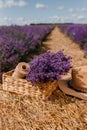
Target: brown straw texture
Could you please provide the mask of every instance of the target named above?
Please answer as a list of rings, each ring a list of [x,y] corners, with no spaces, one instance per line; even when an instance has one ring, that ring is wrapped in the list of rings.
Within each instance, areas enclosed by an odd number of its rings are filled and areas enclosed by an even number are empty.
[[[27,80],[23,79],[16,78],[12,77],[12,72],[13,74],[14,70],[11,71],[10,71],[6,73],[3,74],[3,90],[11,92],[18,94],[28,95],[35,98],[44,99],[48,98],[51,94],[56,88],[58,84],[58,83],[57,81],[45,83],[44,84],[42,83],[36,83],[35,87],[34,85],[33,87],[31,82],[27,82]]]
[[[32,98],[28,96],[13,94],[15,93],[9,93],[5,91],[0,91],[0,130],[87,130],[87,102],[83,100],[79,100],[79,99],[74,97],[68,96],[63,93],[57,88],[52,94],[49,101],[35,100]]]

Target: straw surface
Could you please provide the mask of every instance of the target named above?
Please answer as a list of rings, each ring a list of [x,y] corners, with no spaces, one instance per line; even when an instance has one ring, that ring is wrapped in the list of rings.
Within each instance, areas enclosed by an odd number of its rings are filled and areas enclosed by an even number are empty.
[[[0,130],[86,130],[87,128],[87,102],[83,100],[78,99],[73,97],[67,96],[64,94],[57,88],[50,97],[51,98],[47,101],[38,101],[28,96],[21,96],[23,95],[18,96],[18,95],[1,91],[0,92],[0,97],[3,97],[1,98],[0,99]]]

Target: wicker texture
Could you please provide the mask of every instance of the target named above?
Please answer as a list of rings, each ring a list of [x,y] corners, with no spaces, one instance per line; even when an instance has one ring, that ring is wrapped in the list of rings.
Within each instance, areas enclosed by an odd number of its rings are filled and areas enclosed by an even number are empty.
[[[15,93],[20,94],[28,95],[35,98],[43,99],[47,99],[52,93],[56,88],[58,84],[57,81],[50,82],[44,83],[36,83],[35,87],[34,85],[33,87],[31,82],[28,82],[24,79],[20,79],[12,77],[12,73],[15,71],[13,70],[11,71],[10,71],[6,73],[3,74],[3,90]]]

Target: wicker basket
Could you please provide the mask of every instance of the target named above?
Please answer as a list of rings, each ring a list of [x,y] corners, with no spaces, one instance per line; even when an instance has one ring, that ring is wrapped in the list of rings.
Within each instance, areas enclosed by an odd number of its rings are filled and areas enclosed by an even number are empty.
[[[14,70],[12,70],[8,72],[3,74],[3,90],[11,92],[18,94],[21,94],[28,95],[35,98],[45,99],[49,97],[56,88],[58,84],[58,82],[56,81],[44,83],[36,83],[35,87],[34,85],[33,87],[31,82],[27,82],[27,80],[23,79],[17,79],[13,77],[12,76],[12,72],[13,74]]]

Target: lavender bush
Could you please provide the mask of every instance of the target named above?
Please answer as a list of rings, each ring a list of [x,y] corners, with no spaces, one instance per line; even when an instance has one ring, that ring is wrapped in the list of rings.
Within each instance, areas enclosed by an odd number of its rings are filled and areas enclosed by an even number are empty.
[[[53,28],[53,26],[29,26],[25,25],[27,26],[6,26],[0,27],[0,75],[4,72],[5,72],[13,68],[17,65],[19,61],[24,61],[26,59],[26,55],[31,54],[29,53],[35,52],[41,47],[43,39],[45,39],[45,38]],[[0,77],[1,79],[1,75]]]
[[[70,38],[80,45],[83,50],[84,48],[84,50],[86,53],[87,55],[87,25],[83,24],[74,24],[72,25],[67,25],[59,26],[59,27],[63,33],[64,32],[66,35],[70,36]]]
[[[70,61],[71,63],[71,57],[69,56],[64,55],[63,51],[60,51],[56,53],[49,52],[42,54],[38,57],[34,58],[34,59],[31,63],[30,67],[30,71],[27,76],[27,78],[26,76],[27,81],[31,81],[32,83],[39,82],[45,83],[46,82],[50,81],[59,80],[61,77],[61,75],[64,75],[70,70],[71,66]]]

